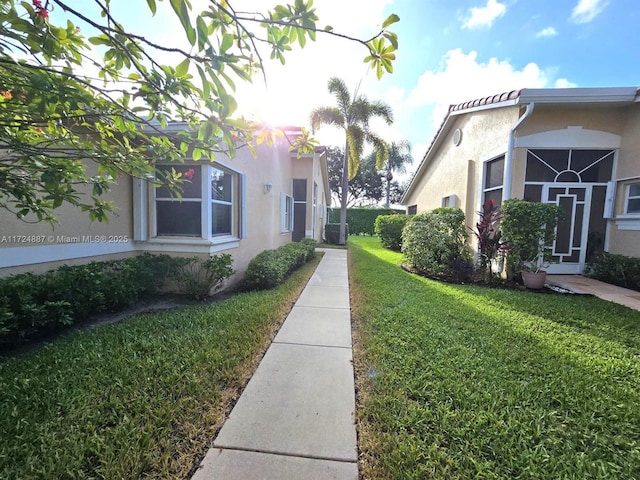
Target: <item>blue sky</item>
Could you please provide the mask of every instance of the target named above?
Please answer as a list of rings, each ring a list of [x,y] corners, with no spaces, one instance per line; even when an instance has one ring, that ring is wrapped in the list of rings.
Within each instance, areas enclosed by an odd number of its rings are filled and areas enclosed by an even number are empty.
[[[393,27],[401,40],[393,75],[385,76],[381,82],[362,63],[363,49],[320,37],[317,44],[293,54],[285,67],[268,65],[268,93],[262,95],[275,101],[257,114],[278,123],[305,123],[309,110],[317,105],[332,104],[333,100],[326,92],[326,82],[331,75],[339,76],[371,98],[386,100],[394,109],[396,120],[392,127],[377,126],[390,139],[407,138],[413,145],[414,158],[421,159],[449,105],[513,89],[555,87],[640,86],[640,3],[635,0],[424,0],[314,0],[323,25],[327,23],[347,33],[367,37],[392,11],[402,19]],[[323,142],[341,144],[340,136],[321,132],[320,137]]]
[[[362,38],[369,38],[390,13],[397,13],[402,20],[392,27],[399,37],[400,45],[393,73],[379,81],[362,61],[366,53],[362,46],[321,35],[304,49],[290,52],[285,67],[274,61],[266,64],[267,86],[257,77],[253,85],[240,85],[237,92],[240,110],[244,115],[275,124],[307,125],[310,111],[318,105],[332,105],[334,101],[325,88],[331,75],[343,78],[352,89],[357,88],[371,99],[382,99],[393,107],[396,120],[392,127],[375,125],[388,140],[407,139],[413,144],[414,159],[421,159],[449,105],[514,89],[550,87],[640,86],[640,2],[636,0],[314,0],[322,26],[329,24],[337,31]],[[127,22],[143,25],[147,35],[165,44],[184,42],[180,25],[171,23],[173,17],[168,1],[161,2],[156,19],[145,19],[146,1],[134,5],[124,0],[112,0],[112,8],[122,8]],[[248,0],[229,0],[237,9],[253,11],[264,9],[286,1]],[[338,131],[323,130],[317,135],[323,143],[341,145],[343,141]],[[191,0],[195,8],[206,5],[206,0]]]

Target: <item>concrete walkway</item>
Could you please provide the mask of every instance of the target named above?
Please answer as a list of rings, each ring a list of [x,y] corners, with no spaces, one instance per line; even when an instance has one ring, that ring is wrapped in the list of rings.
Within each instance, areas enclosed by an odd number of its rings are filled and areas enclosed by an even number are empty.
[[[346,250],[326,249],[323,258],[252,377],[192,480],[255,480],[259,479],[288,480],[358,480],[354,380],[352,362],[350,311]]]
[[[590,294],[605,300],[624,305],[635,310],[640,310],[640,292],[635,291],[609,284],[590,278],[579,275],[547,275],[547,283],[552,284],[579,294]]]

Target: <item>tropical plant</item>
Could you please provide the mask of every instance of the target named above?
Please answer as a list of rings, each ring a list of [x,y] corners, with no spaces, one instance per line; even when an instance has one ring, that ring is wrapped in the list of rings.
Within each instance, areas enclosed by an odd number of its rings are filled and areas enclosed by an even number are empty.
[[[390,202],[392,182],[395,173],[405,173],[407,165],[409,165],[413,162],[413,158],[411,154],[411,144],[406,140],[396,142],[392,142],[389,147],[389,155],[384,164],[382,169],[384,177],[386,180],[386,200],[385,204],[386,208],[389,208]]]
[[[235,272],[232,267],[233,261],[233,257],[229,254],[221,254],[217,255],[212,255],[207,259],[202,259],[196,256],[190,257],[177,257],[173,259],[173,263],[170,275],[178,285],[186,294],[198,300],[203,300],[221,288],[225,280],[232,276]]]
[[[35,221],[56,222],[54,210],[65,202],[80,208],[92,219],[103,221],[114,207],[103,196],[122,175],[158,180],[178,190],[183,179],[179,173],[155,171],[154,161],[182,161],[188,153],[195,161],[202,157],[212,159],[220,150],[232,156],[241,145],[251,148],[255,137],[259,143],[273,139],[273,132],[235,116],[237,104],[234,92],[236,81],[251,81],[256,71],[264,73],[263,60],[267,55],[284,63],[286,53],[296,43],[303,48],[308,40],[315,40],[318,32],[362,44],[368,50],[366,60],[379,76],[391,70],[398,38],[387,28],[400,19],[391,14],[371,40],[361,40],[335,32],[331,27],[320,26],[312,0],[297,0],[291,5],[278,5],[264,13],[236,11],[233,0],[197,2],[203,9],[198,11],[190,0],[169,0],[170,7],[182,26],[184,37],[166,36],[167,42],[152,41],[143,30],[167,9],[158,8],[159,0],[135,1],[138,13],[150,15],[132,23],[126,2],[46,0],[4,0],[0,2],[0,196],[0,207]],[[187,122],[188,130],[172,135],[162,129],[171,119]],[[300,154],[312,148],[313,141],[304,133],[296,146]]]
[[[342,196],[341,201],[340,228],[339,243],[346,244],[346,220],[347,196],[349,181],[354,178],[359,170],[364,147],[367,143],[373,146],[375,154],[376,166],[380,167],[388,157],[389,151],[387,143],[370,128],[370,120],[378,116],[388,124],[393,123],[393,114],[390,106],[380,101],[370,101],[363,95],[358,94],[357,90],[352,96],[343,80],[332,76],[328,84],[328,90],[336,97],[337,107],[331,107],[325,106],[314,109],[310,115],[310,121],[314,132],[323,125],[334,126],[345,131],[345,146],[341,187]]]
[[[479,218],[475,230],[471,230],[477,239],[478,251],[480,267],[485,276],[485,281],[489,283],[493,282],[494,274],[492,268],[495,260],[501,250],[502,244],[502,233],[500,230],[500,221],[502,217],[502,212],[492,199],[483,205],[482,210],[478,212]]]
[[[533,202],[517,199],[509,199],[502,203],[502,215],[501,228],[504,241],[509,250],[507,258],[510,272],[517,273],[524,271],[538,272],[553,260],[551,250],[556,234],[556,226],[562,215],[562,211],[558,205],[538,202]]]

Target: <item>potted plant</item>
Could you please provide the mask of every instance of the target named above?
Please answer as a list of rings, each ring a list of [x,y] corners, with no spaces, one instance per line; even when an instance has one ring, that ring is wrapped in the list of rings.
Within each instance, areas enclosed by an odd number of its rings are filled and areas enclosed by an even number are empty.
[[[520,274],[524,283],[528,288],[541,289],[544,285],[546,278],[546,271],[544,270],[553,260],[551,252],[556,233],[556,228],[562,211],[557,205],[516,199],[510,199],[503,202],[501,228],[504,242],[509,248],[507,261],[509,275]]]

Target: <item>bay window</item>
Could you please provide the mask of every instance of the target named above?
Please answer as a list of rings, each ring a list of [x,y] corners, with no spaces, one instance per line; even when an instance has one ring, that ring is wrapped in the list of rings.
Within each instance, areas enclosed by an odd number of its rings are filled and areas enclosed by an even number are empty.
[[[191,237],[214,242],[225,241],[224,238],[237,239],[243,237],[242,219],[244,176],[223,166],[216,164],[204,164],[180,165],[159,165],[156,169],[169,172],[173,168],[176,172],[181,173],[184,180],[181,198],[177,197],[164,186],[155,187],[155,230],[155,238],[179,237]]]

